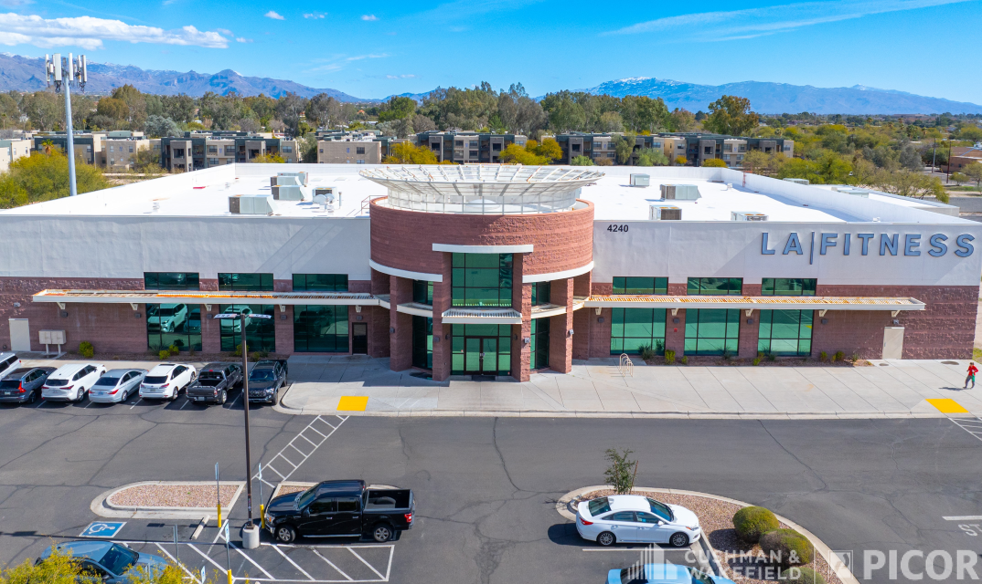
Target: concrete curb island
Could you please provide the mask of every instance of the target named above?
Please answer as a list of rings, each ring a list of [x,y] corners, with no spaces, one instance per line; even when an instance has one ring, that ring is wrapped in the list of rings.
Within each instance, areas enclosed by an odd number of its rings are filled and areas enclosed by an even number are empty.
[[[129,506],[113,505],[110,500],[112,496],[120,492],[133,487],[148,485],[202,485],[214,487],[214,482],[208,481],[144,481],[129,484],[109,490],[101,494],[91,502],[90,508],[93,512],[101,517],[119,519],[194,519],[216,513],[216,506],[197,508],[185,508],[166,506]],[[225,486],[236,486],[236,490],[228,505],[224,507],[230,512],[245,486],[245,482],[221,482]]]
[[[858,580],[832,549],[811,532],[785,517],[775,514],[778,520],[807,537],[821,554],[843,584],[859,584]],[[557,512],[567,520],[575,521],[577,515],[568,508],[572,501],[579,496],[594,491],[610,489],[610,485],[596,485],[582,488],[569,492],[561,497],[556,503]],[[718,500],[742,507],[749,507],[754,505],[722,496],[700,492],[665,488],[633,487],[638,491],[695,496]],[[719,575],[721,566],[709,542],[705,532],[702,532],[699,543]]]

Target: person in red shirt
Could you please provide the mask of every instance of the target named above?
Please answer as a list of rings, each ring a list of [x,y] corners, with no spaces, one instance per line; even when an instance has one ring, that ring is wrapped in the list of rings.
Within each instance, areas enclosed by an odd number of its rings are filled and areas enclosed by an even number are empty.
[[[970,361],[968,369],[968,374],[965,382],[965,386],[966,390],[970,381],[973,389],[975,385],[975,377],[979,370],[974,363]]]

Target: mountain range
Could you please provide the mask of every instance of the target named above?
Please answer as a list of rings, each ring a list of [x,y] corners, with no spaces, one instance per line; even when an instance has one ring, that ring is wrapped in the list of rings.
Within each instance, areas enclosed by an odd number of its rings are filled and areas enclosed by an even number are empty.
[[[621,97],[631,95],[661,97],[670,109],[684,108],[693,112],[706,109],[709,104],[723,95],[735,95],[748,98],[755,111],[768,114],[811,112],[819,114],[887,114],[982,113],[982,105],[921,96],[905,92],[858,86],[847,88],[821,88],[778,83],[749,81],[713,86],[646,77],[636,77],[606,82],[582,91]],[[184,94],[198,97],[208,91],[224,95],[233,90],[243,96],[263,94],[277,98],[287,93],[308,97],[323,93],[345,102],[378,102],[382,100],[358,98],[333,88],[315,88],[290,81],[270,78],[245,76],[229,69],[213,74],[164,70],[143,70],[138,67],[90,62],[87,94],[108,94],[116,87],[129,84],[146,93],[169,95]],[[45,88],[43,59],[1,53],[0,58],[0,91],[35,91]],[[421,101],[429,92],[397,94]]]

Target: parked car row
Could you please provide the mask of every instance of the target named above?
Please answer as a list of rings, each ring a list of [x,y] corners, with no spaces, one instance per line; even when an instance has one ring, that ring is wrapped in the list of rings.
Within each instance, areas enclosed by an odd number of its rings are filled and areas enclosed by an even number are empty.
[[[191,402],[224,404],[233,390],[242,388],[243,374],[241,365],[234,363],[209,363],[199,372],[192,365],[168,362],[159,364],[149,371],[135,368],[107,370],[104,365],[92,363],[73,363],[57,367],[25,367],[15,353],[1,353],[0,358],[0,403],[33,403],[39,398],[48,401],[80,402],[87,397],[94,403],[122,403],[136,393],[142,399],[176,400],[183,390]],[[262,402],[274,405],[278,402],[279,392],[287,383],[288,362],[281,360],[260,360],[252,366],[249,377],[249,402]]]

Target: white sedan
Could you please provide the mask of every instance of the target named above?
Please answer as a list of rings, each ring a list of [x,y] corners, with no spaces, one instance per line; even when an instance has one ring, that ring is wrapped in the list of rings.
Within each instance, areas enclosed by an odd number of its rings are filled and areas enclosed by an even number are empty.
[[[576,528],[581,537],[605,546],[628,542],[651,543],[667,543],[674,547],[685,547],[700,537],[699,520],[695,513],[681,506],[664,504],[654,499],[633,495],[613,495],[579,503],[576,519]]]
[[[89,392],[89,400],[95,403],[118,403],[126,401],[133,393],[137,392],[147,372],[143,369],[115,369],[106,372],[92,387]]]
[[[186,388],[197,377],[194,367],[185,364],[163,363],[158,365],[145,375],[139,389],[139,396],[143,399],[164,399],[173,400],[177,398],[181,390]]]

